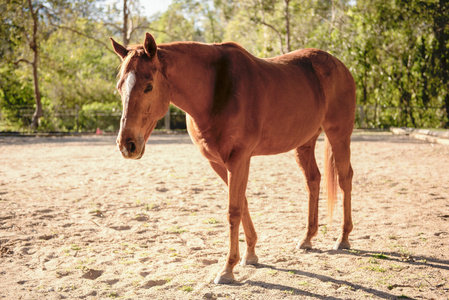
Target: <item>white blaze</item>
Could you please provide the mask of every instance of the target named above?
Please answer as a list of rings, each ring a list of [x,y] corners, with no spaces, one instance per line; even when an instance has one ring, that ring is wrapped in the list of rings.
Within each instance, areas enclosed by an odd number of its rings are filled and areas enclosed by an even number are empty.
[[[119,136],[117,140],[118,146],[119,144],[119,149],[125,157],[129,157],[129,154],[127,149],[125,145],[123,145],[122,136],[122,131],[126,126],[127,121],[127,117],[129,102],[131,93],[134,87],[136,82],[136,78],[135,73],[134,71],[131,71],[128,75],[122,87],[122,94],[123,110],[122,114],[121,121]]]
[[[127,113],[128,108],[129,100],[131,93],[132,89],[133,89],[136,82],[136,77],[134,71],[131,71],[128,75],[125,81],[124,87],[125,87],[123,95],[124,103],[124,114],[125,112]]]

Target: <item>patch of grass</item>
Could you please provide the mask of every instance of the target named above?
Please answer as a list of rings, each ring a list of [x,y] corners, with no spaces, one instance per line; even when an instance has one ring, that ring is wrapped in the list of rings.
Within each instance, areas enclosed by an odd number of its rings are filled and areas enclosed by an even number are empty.
[[[396,276],[394,275],[388,275],[384,277],[383,277],[378,280],[378,283],[383,286],[387,286],[387,289],[390,285],[391,286],[395,287],[394,286],[390,284],[389,283],[390,280]]]
[[[72,250],[77,251],[81,250],[81,247],[80,246],[76,244],[72,244],[71,247]]]
[[[351,291],[355,291],[355,288],[352,286],[344,284],[342,284],[339,289],[339,290],[341,289],[345,289]]]
[[[277,270],[269,269],[271,270],[267,270],[267,273],[271,275],[273,275],[277,274]]]
[[[376,258],[372,257],[368,260],[368,263],[373,264],[378,264],[378,260],[377,262]]]
[[[171,227],[168,231],[172,232],[173,233],[180,234],[188,231],[184,229],[182,229],[178,226],[174,226],[176,227]]]
[[[183,291],[187,292],[191,292],[193,291],[193,287],[189,286],[182,286],[180,289]]]
[[[373,258],[382,259],[389,259],[389,257],[381,253],[375,253],[371,255]]]
[[[109,292],[111,293],[107,294],[107,297],[112,298],[117,298],[118,297],[118,293],[116,292]]]
[[[376,272],[386,272],[386,271],[382,266],[378,265],[370,265],[372,266],[368,266],[364,267],[365,269]]]
[[[217,219],[213,218],[209,218],[209,219],[204,221],[204,223],[209,224],[218,224],[219,222]]]
[[[300,282],[299,283],[300,286],[306,286],[310,284],[306,281],[302,281]]]
[[[75,269],[83,269],[87,268],[86,265],[92,264],[97,260],[94,258],[87,258],[85,259],[80,259],[76,261],[76,265]]]
[[[412,257],[413,253],[407,249],[401,246],[398,247],[398,248],[400,256],[402,261],[414,261],[414,258]]]
[[[399,271],[398,272],[403,270],[405,268],[397,264],[391,264],[390,266],[391,270],[395,271]]]
[[[325,237],[328,231],[327,225],[323,225],[321,229],[322,234],[323,234]]]
[[[138,255],[139,258],[145,258],[150,257],[151,253],[149,252],[140,252]]]
[[[144,209],[145,207],[145,210],[149,211],[155,208],[155,205],[153,204],[145,204]]]
[[[132,281],[132,285],[135,287],[137,287],[141,284],[141,280],[140,279],[136,279]]]

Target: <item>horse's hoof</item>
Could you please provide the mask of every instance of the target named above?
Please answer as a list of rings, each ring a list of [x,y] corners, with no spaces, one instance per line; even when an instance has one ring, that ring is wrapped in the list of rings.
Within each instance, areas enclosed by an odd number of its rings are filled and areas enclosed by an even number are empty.
[[[257,255],[253,254],[251,255],[247,255],[245,254],[241,261],[241,266],[254,265],[256,265],[258,263],[258,259]]]
[[[215,284],[231,284],[235,281],[234,276],[232,273],[224,273],[224,272],[218,274],[214,281]]]
[[[351,247],[350,243],[348,242],[350,241],[337,241],[333,248],[333,250],[350,249]]]
[[[297,245],[297,249],[311,250],[312,248],[312,243],[309,241],[307,241],[305,240],[301,242]]]

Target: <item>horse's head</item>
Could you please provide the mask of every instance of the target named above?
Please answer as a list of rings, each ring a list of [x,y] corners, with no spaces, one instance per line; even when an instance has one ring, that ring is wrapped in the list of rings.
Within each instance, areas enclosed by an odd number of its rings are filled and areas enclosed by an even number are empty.
[[[147,32],[143,45],[126,48],[111,39],[114,50],[122,60],[117,87],[122,99],[123,111],[121,119],[120,130],[117,140],[117,144],[122,154],[125,158],[140,159],[144,153],[145,149],[145,144],[156,125],[157,121],[164,116],[169,107],[168,90],[167,84],[159,58],[158,51],[154,38]]]

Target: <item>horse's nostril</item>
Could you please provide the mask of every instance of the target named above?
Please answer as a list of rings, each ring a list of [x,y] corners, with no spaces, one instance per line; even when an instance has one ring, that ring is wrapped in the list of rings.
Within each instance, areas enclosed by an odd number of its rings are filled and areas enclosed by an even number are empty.
[[[130,141],[129,144],[129,151],[130,153],[134,153],[136,150],[136,146],[134,142],[132,141]]]

